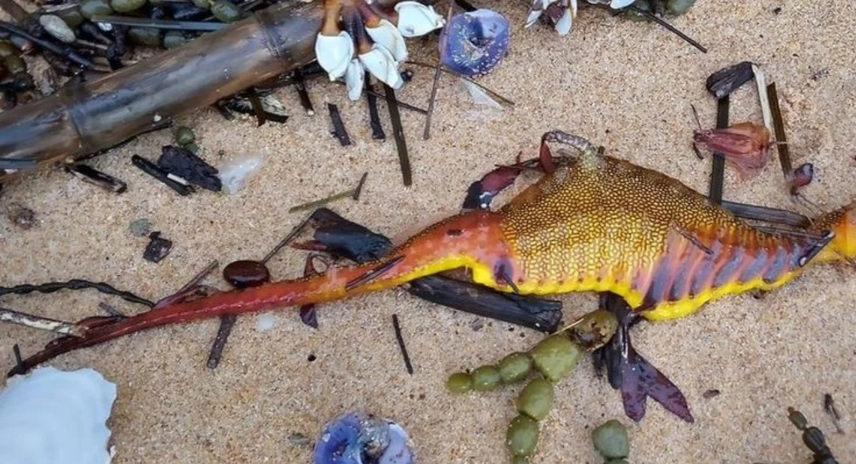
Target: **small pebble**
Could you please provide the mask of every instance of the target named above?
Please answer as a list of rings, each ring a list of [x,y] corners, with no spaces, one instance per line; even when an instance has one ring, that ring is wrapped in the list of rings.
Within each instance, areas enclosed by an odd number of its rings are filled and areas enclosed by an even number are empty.
[[[47,14],[39,16],[39,22],[50,35],[63,42],[68,43],[72,43],[75,41],[76,37],[74,32],[64,20],[58,16]]]
[[[4,59],[9,56],[14,55],[19,55],[20,51],[8,40],[0,40],[0,58]]]
[[[128,31],[128,37],[131,42],[138,45],[155,47],[161,45],[161,31],[155,28],[141,27],[131,27]]]
[[[175,130],[174,139],[180,146],[185,146],[195,141],[195,135],[192,129],[188,127],[184,126],[180,126]]]
[[[258,286],[270,281],[271,277],[270,273],[265,264],[258,261],[248,260],[239,260],[229,263],[223,270],[223,276],[230,284],[237,288],[245,288]]]
[[[81,13],[80,8],[65,8],[67,9],[60,10],[55,13],[60,18],[71,28],[76,28],[80,26],[84,22],[84,18]]]
[[[211,6],[211,1],[209,0],[192,0],[195,5],[200,8],[208,10]]]
[[[703,398],[708,399],[714,398],[720,394],[720,391],[716,389],[709,389],[703,393]]]
[[[111,0],[111,6],[114,11],[121,13],[127,13],[132,12],[141,8],[146,4],[146,0]]]
[[[179,47],[188,43],[193,39],[181,31],[174,30],[170,30],[165,33],[162,44],[167,49],[171,49]]]
[[[258,331],[263,332],[269,330],[274,327],[275,323],[275,317],[271,314],[263,314],[258,316],[256,322],[256,327]]]
[[[8,214],[9,220],[21,229],[26,230],[32,229],[36,224],[36,216],[34,211],[21,205],[17,205],[12,207]]]
[[[211,3],[210,10],[215,17],[215,18],[224,23],[231,23],[242,19],[243,15],[242,11],[238,6],[227,0],[216,0]]]
[[[626,428],[618,421],[614,419],[606,422],[595,429],[592,433],[592,439],[595,447],[602,456],[609,459],[622,458],[626,458],[629,454],[629,437]]]
[[[305,435],[301,433],[293,433],[288,436],[288,440],[291,445],[299,447],[307,447],[311,444],[311,440]]]
[[[153,232],[149,235],[150,241],[144,252],[144,259],[145,259],[151,262],[157,263],[164,259],[170,252],[172,245],[172,241],[160,237],[160,232]]]
[[[94,16],[104,16],[113,14],[113,10],[107,0],[82,0],[80,12],[85,18],[90,20]]]
[[[142,237],[148,235],[151,231],[153,225],[149,219],[145,218],[143,218],[132,221],[129,226],[129,230],[131,234],[137,237]]]

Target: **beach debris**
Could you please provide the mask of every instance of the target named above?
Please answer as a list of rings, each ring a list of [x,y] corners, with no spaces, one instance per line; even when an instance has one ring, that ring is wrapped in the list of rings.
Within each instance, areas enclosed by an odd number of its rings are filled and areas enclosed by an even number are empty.
[[[0,393],[0,430],[4,431],[0,436],[0,462],[13,463],[25,461],[34,464],[54,464],[59,455],[66,464],[101,464],[111,462],[116,448],[110,445],[111,432],[107,425],[117,393],[116,385],[106,380],[96,371],[88,368],[71,371],[61,371],[53,367],[42,367],[25,376],[14,376],[8,379],[5,387]]]
[[[84,329],[76,324],[32,315],[5,308],[0,307],[0,322],[10,323],[39,330],[53,332],[62,335],[67,335],[82,336]]]
[[[577,0],[534,0],[528,14],[524,28],[529,28],[544,16],[554,28],[560,36],[565,36],[569,34],[572,28],[573,21],[576,17],[578,8],[578,4]],[[619,0],[623,2],[632,3],[633,0]]]
[[[192,187],[185,181],[169,173],[147,159],[135,154],[131,157],[132,164],[144,172],[167,186],[180,195],[185,196],[190,195],[193,191]]]
[[[826,439],[822,431],[818,427],[808,425],[808,421],[802,413],[792,407],[787,407],[788,418],[798,430],[802,431],[802,439],[807,448],[813,453],[813,463],[820,464],[839,464],[832,452],[826,443]]]
[[[47,294],[53,293],[62,290],[73,290],[94,289],[101,293],[109,295],[117,296],[128,302],[139,304],[149,307],[155,306],[153,302],[127,291],[122,291],[104,282],[93,282],[81,279],[72,279],[72,280],[61,282],[51,282],[40,284],[22,284],[11,287],[0,287],[0,297],[9,294],[14,294],[23,295],[35,292]]]
[[[630,451],[629,436],[626,427],[616,419],[612,419],[595,428],[592,432],[592,440],[595,447],[602,456],[607,459],[622,459],[628,457]]]
[[[299,309],[299,316],[303,324],[315,329],[319,328],[317,317],[316,305],[313,303],[302,305]],[[307,257],[304,267],[304,277],[308,277],[320,273],[313,264],[316,259],[324,261],[322,255],[314,253],[310,253]]]
[[[220,168],[218,173],[223,189],[229,194],[235,194],[245,185],[257,175],[265,164],[265,160],[263,156],[254,154],[244,154],[236,157]]]
[[[76,162],[74,163],[68,163],[64,164],[65,170],[85,182],[90,183],[111,192],[118,194],[124,193],[127,189],[127,184],[123,181],[93,168],[83,163]]]
[[[377,104],[378,95],[374,91],[373,85],[368,80],[366,81],[367,89],[367,100],[370,122],[370,127],[372,131],[372,138],[376,140],[387,140],[381,124]]]
[[[276,320],[275,315],[268,313],[260,315],[256,318],[256,329],[261,332],[267,331],[273,328],[275,324]]]
[[[365,172],[361,177],[356,187],[329,196],[321,199],[301,204],[293,207],[289,209],[289,213],[305,210],[315,209],[321,207],[338,200],[346,198],[350,198],[354,200],[358,200],[362,191],[368,172]]]
[[[340,415],[325,425],[316,440],[313,455],[313,464],[413,464],[415,460],[415,453],[412,448],[412,442],[406,431],[399,425],[393,421],[362,412],[349,412]]]
[[[706,88],[716,99],[720,99],[730,94],[754,78],[753,63],[748,61],[744,61],[719,70],[710,75],[706,82]]]
[[[170,175],[174,176],[207,190],[218,192],[222,188],[222,184],[218,174],[218,170],[206,162],[187,148],[169,145],[162,147],[162,153],[157,162],[158,166]],[[189,142],[186,146],[191,144],[193,142]]]
[[[439,43],[440,63],[449,69],[457,73],[471,77],[486,75],[507,56],[510,43],[510,27],[508,19],[504,16],[489,9],[479,9],[474,11],[462,13],[452,16],[447,25],[441,33]]]
[[[169,253],[173,244],[172,241],[161,237],[161,232],[155,231],[149,234],[150,241],[144,251],[143,258],[154,263],[158,263],[164,259]]]
[[[414,371],[412,365],[405,343],[403,337],[398,316],[397,314],[393,314],[392,319],[395,335],[398,345],[399,349],[401,353],[408,373],[412,375]]]
[[[757,176],[769,162],[769,149],[778,143],[770,141],[770,133],[765,127],[749,122],[739,122],[722,129],[695,130],[693,138],[694,144],[716,153],[721,153],[725,161],[737,169],[743,181]]]
[[[258,286],[271,281],[271,275],[266,265],[262,262],[250,260],[239,260],[229,263],[223,270],[223,275],[224,279],[236,288],[246,288]]]
[[[844,433],[840,425],[840,421],[841,417],[835,405],[832,395],[828,393],[825,393],[823,402],[824,410],[830,417],[839,435]]]
[[[388,109],[392,126],[393,134],[399,159],[399,163],[404,186],[412,186],[412,172],[402,124],[399,111],[399,103],[396,97],[394,89],[387,85],[383,85]]]
[[[174,131],[174,140],[179,146],[184,147],[191,143],[195,142],[196,138],[194,131],[190,127],[184,126],[177,126]]]
[[[13,224],[23,230],[29,230],[37,225],[36,213],[31,209],[19,204],[10,205],[7,215],[8,220]]]
[[[315,50],[318,63],[327,73],[331,81],[345,79],[348,89],[348,95],[351,100],[358,100],[364,89],[365,72],[369,73],[383,83],[395,89],[401,89],[405,83],[400,73],[400,66],[407,57],[405,38],[420,37],[444,26],[446,20],[435,12],[432,6],[413,1],[399,2],[393,7],[394,11],[383,11],[381,5],[335,0],[326,0],[324,4],[325,15],[321,30],[316,37]]]
[[[790,188],[791,195],[797,195],[800,189],[808,185],[812,182],[814,174],[814,166],[810,163],[805,163],[794,169],[792,175],[791,190]]]
[[[542,340],[526,352],[512,352],[495,364],[484,364],[468,372],[455,372],[446,379],[445,386],[449,392],[455,394],[492,391],[502,386],[508,386],[522,382],[535,373],[516,397],[515,405],[517,414],[510,422],[506,430],[506,447],[514,463],[525,462],[534,454],[540,435],[540,424],[547,418],[555,403],[555,386],[569,375],[578,364],[584,352],[596,350],[610,341],[618,327],[616,316],[609,311],[592,315],[588,314]],[[577,344],[574,339],[586,340],[588,346]]]
[[[329,103],[327,105],[333,128],[331,132],[339,141],[342,146],[347,146],[351,144],[350,138],[345,128],[338,109],[337,105]]]
[[[205,365],[210,369],[216,369],[221,361],[222,355],[232,330],[237,319],[237,316],[231,315],[224,315],[219,318],[220,322],[217,333],[209,353],[208,359]]]
[[[703,398],[707,399],[711,399],[716,397],[720,395],[721,394],[720,390],[716,389],[708,389],[702,394]]]
[[[129,230],[131,234],[137,237],[142,237],[147,235],[150,233],[153,226],[152,222],[146,218],[141,218],[133,221],[129,224]]]

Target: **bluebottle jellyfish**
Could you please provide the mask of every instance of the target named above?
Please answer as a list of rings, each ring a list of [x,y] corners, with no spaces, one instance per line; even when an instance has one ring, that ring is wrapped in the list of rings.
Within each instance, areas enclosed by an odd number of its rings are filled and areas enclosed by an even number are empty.
[[[442,32],[439,42],[441,63],[450,70],[469,77],[480,76],[488,73],[507,55],[510,42],[509,20],[500,14],[488,9],[478,9],[473,11],[458,14],[453,16]]]
[[[410,440],[405,430],[394,422],[368,414],[351,412],[339,416],[325,425],[316,442],[313,455],[313,464],[415,464],[415,456],[410,444]]]

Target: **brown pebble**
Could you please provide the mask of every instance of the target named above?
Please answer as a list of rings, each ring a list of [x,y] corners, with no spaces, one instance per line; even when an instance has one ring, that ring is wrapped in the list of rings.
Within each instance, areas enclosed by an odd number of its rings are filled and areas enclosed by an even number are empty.
[[[715,389],[711,389],[709,390],[708,390],[703,393],[703,397],[706,399],[710,399],[715,397],[719,395],[721,393],[719,390]]]
[[[258,286],[270,281],[270,273],[265,264],[258,261],[248,260],[239,260],[228,264],[223,270],[223,275],[226,280],[236,288],[242,288]]]
[[[20,205],[15,205],[10,210],[8,214],[9,220],[17,226],[24,230],[28,230],[34,227],[36,224],[35,211]]]

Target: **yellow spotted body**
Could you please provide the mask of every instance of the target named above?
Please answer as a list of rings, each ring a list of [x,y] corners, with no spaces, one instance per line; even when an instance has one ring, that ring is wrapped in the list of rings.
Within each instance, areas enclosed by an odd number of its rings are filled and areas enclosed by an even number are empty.
[[[712,299],[755,289],[770,290],[780,287],[798,275],[803,269],[799,262],[813,244],[809,239],[768,234],[752,227],[697,192],[665,175],[611,157],[599,157],[574,161],[544,177],[498,211],[504,241],[508,246],[517,291],[524,294],[554,294],[585,291],[612,292],[621,296],[648,319],[665,320],[688,316]],[[496,271],[487,263],[466,259],[459,263],[472,268],[475,282],[509,292],[510,286],[496,280]]]

